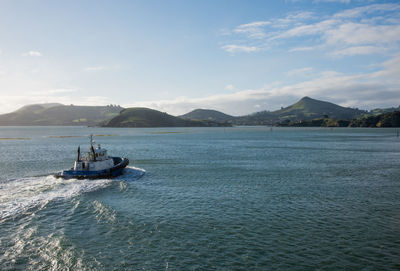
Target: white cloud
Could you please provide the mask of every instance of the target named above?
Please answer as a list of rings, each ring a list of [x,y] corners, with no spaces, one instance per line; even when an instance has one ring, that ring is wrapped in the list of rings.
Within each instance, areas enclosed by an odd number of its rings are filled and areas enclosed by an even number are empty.
[[[315,16],[313,12],[305,11],[301,11],[299,12],[289,13],[286,17],[282,18],[274,19],[272,21],[272,28],[286,28],[292,25],[297,25],[302,23],[303,21],[311,19]]]
[[[396,53],[399,51],[400,43],[400,4],[371,4],[365,6],[347,9],[338,13],[324,16],[305,11],[289,14],[285,17],[272,19],[265,21],[258,21],[240,25],[234,29],[233,33],[238,35],[233,35],[229,36],[228,44],[241,44],[239,45],[226,45],[221,48],[229,52],[253,52],[278,46],[282,48],[290,46],[287,50],[290,52],[303,51],[315,49],[323,50],[327,55],[348,56],[357,54],[356,48],[360,49],[358,54],[379,53],[385,53],[389,52]],[[372,48],[379,48],[379,50]]]
[[[52,94],[65,93],[69,93],[76,92],[79,90],[75,88],[58,88],[56,89],[51,89],[47,92],[49,93]]]
[[[82,70],[85,72],[97,72],[104,71],[115,70],[119,68],[119,66],[117,65],[105,66],[107,65],[100,65],[98,66],[94,66],[86,67]]]
[[[300,47],[292,48],[289,50],[288,51],[289,53],[296,52],[300,52],[311,51],[317,49],[318,49],[318,47],[308,46],[303,46],[305,47]]]
[[[305,95],[314,98],[334,102],[346,106],[358,107],[364,109],[369,109],[380,107],[398,106],[400,102],[400,54],[380,64],[378,71],[348,75],[334,71],[326,71],[318,73],[310,67],[305,67],[289,71],[289,75],[305,73],[312,77],[299,83],[291,84],[276,83],[256,89],[247,89],[224,94],[197,98],[181,97],[170,100],[159,100],[130,103],[128,101],[122,106],[141,106],[148,107],[175,115],[183,114],[197,108],[210,108],[234,115],[243,115],[263,110],[275,110],[293,103]],[[11,91],[0,92],[2,98],[0,102],[1,113],[7,113],[27,104],[56,102],[66,104],[92,105],[97,104],[104,105],[116,102],[107,97],[88,96],[79,96],[76,92],[81,90],[75,87],[55,88],[29,84],[29,86],[35,86],[36,91],[25,92],[15,88]]]
[[[298,52],[311,51],[315,49],[316,49],[316,47],[308,46],[309,47],[305,46],[307,47],[301,47],[293,48],[287,51],[290,52]]]
[[[315,0],[312,2],[317,3],[341,3],[348,4],[352,1],[350,0]]]
[[[357,18],[362,16],[366,14],[378,13],[387,12],[395,12],[400,10],[400,5],[396,4],[373,4],[365,6],[350,9],[340,12],[336,13],[333,17],[340,18]]]
[[[267,21],[256,21],[258,22],[254,22],[246,24],[241,25],[237,27],[234,31],[234,32],[238,33],[247,34],[249,37],[254,38],[264,38],[265,36],[265,34],[263,28],[265,26],[271,24],[271,22]]]
[[[400,55],[381,64],[382,69],[374,72],[350,75],[344,74],[334,71],[327,71],[316,74],[314,74],[312,79],[295,84],[274,86],[268,86],[258,89],[250,89],[228,94],[216,95],[200,98],[195,98],[181,97],[173,100],[145,101],[127,105],[130,106],[143,106],[177,115],[183,114],[197,108],[210,108],[234,115],[242,115],[251,113],[262,110],[274,110],[278,109],[282,106],[287,106],[295,102],[302,97],[307,96],[340,104],[344,106],[358,107],[362,109],[370,109],[378,107],[388,107],[400,105],[400,79],[398,75],[400,72]],[[309,67],[295,70],[288,72],[294,74],[303,72],[312,74],[313,70]]]
[[[271,38],[277,40],[282,39],[286,39],[294,37],[299,37],[313,35],[320,35],[324,33],[328,30],[333,28],[339,23],[338,20],[337,20],[327,19],[329,20],[324,20],[320,22],[312,24],[302,24],[288,29]]]
[[[313,72],[313,68],[311,67],[303,67],[305,68],[294,69],[287,72],[286,75],[291,76],[305,75],[309,74]]]
[[[37,57],[41,57],[42,55],[42,53],[38,51],[28,51],[30,52],[23,53],[22,56]]]
[[[256,21],[258,22],[254,22],[246,24],[241,25],[238,27],[237,27],[235,31],[240,32],[242,32],[239,30],[244,30],[250,29],[255,27],[259,27],[271,24],[271,22],[267,21]],[[243,31],[245,32],[247,31]]]
[[[54,88],[56,89],[52,89],[37,91],[32,91],[28,93],[31,95],[51,95],[58,94],[73,93],[79,91],[79,89],[77,88]]]
[[[71,104],[78,105],[105,105],[113,103],[108,97],[98,96],[80,96],[78,99],[73,96],[67,95],[56,95],[61,93],[45,94],[50,92],[43,91],[43,93],[37,92],[33,95],[30,93],[22,93],[15,95],[2,95],[2,99],[0,101],[0,114],[12,112],[21,107],[27,105],[31,104],[52,103],[61,103],[67,105]]]
[[[332,52],[331,55],[334,56],[345,56],[364,55],[368,55],[376,53],[381,53],[385,51],[387,49],[374,46],[353,46],[355,47],[350,47]]]
[[[261,48],[255,46],[251,46],[233,45],[226,45],[221,48],[230,53],[245,52],[255,52],[261,50]]]
[[[231,84],[227,85],[225,87],[226,90],[234,90],[235,88],[235,86]]]
[[[328,45],[334,45],[347,44],[352,45],[375,44],[392,44],[400,41],[400,26],[396,25],[388,25],[374,26],[357,23],[345,23],[336,28],[327,30],[324,34],[325,39]]]
[[[94,66],[92,67],[85,67],[83,70],[86,72],[98,71],[102,71],[106,70],[106,67],[104,66]]]

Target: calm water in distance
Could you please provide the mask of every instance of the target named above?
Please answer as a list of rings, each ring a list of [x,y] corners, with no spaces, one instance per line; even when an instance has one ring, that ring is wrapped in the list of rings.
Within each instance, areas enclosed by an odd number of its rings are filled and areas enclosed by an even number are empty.
[[[369,129],[351,128],[319,129],[251,127],[215,128],[170,128],[134,129],[71,127],[0,127],[0,247],[0,270],[263,270],[400,270],[400,138],[396,137],[396,129]],[[95,138],[111,155],[128,157],[131,162],[124,175],[111,180],[64,180],[52,178],[53,173],[72,166],[78,145],[85,151],[89,146],[87,136],[91,133],[101,135]]]

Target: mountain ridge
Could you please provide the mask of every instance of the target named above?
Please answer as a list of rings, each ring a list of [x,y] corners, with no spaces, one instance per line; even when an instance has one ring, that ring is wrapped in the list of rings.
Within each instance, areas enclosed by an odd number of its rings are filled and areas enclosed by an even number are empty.
[[[179,117],[184,119],[199,120],[208,120],[220,122],[227,122],[231,121],[236,118],[235,117],[216,110],[210,109],[196,109],[184,114],[177,117]]]
[[[124,108],[117,106],[83,106],[73,105],[51,104],[34,104],[32,105],[27,105],[11,113],[0,115],[0,126],[53,126],[78,126],[87,125],[91,126],[117,115]]]
[[[185,127],[190,126],[203,126],[250,125],[272,125],[285,122],[292,123],[324,118],[330,118],[338,120],[351,120],[400,110],[400,107],[383,108],[379,108],[368,111],[345,107],[330,102],[313,99],[306,96],[293,104],[274,111],[268,111],[266,110],[243,116],[238,117],[229,115],[219,111],[211,109],[196,109],[182,115],[176,117],[171,115],[165,116],[156,110],[146,108],[136,109],[148,112],[152,110],[160,113],[158,117],[154,116],[147,120],[154,124],[147,124],[142,121],[135,124],[144,127],[149,127],[152,125],[159,127],[165,127],[169,125],[176,127],[176,125]],[[51,125],[70,126],[83,125],[88,126],[101,125],[105,125],[107,121],[119,116],[125,110],[123,107],[111,105],[105,106],[91,106],[65,105],[57,103],[49,103],[45,104],[36,104],[26,105],[13,112],[0,115],[0,126],[13,126],[17,125],[28,126]],[[158,119],[168,121],[162,124],[156,121],[157,117]],[[194,121],[196,122],[183,122],[180,120]],[[134,117],[125,115],[128,119]],[[171,117],[178,118],[173,120]]]
[[[166,113],[158,111],[153,109],[138,107],[128,108],[121,111],[119,115],[111,119],[107,120],[100,124],[103,127],[139,127],[143,128],[150,127],[199,127],[222,126],[229,126],[215,122],[211,121],[189,120],[173,116]]]
[[[266,110],[243,116],[235,117],[218,111],[205,109],[196,109],[186,114],[179,116],[190,119],[204,119],[202,120],[211,119],[231,123],[235,125],[272,125],[286,120],[293,121],[309,120],[317,118],[322,118],[327,116],[332,118],[349,120],[363,116],[368,115],[368,111],[340,106],[330,102],[313,99],[307,96],[305,96],[295,103],[286,107],[273,111],[268,111]],[[226,118],[219,118],[219,116],[223,116]]]
[[[366,113],[366,111],[362,110],[345,107],[329,102],[313,99],[307,96],[305,96],[295,103],[284,108],[274,111],[261,111],[242,117],[237,120],[238,123],[244,123],[248,122],[257,125],[269,125],[286,120],[294,121],[309,120],[326,116],[339,119],[348,119],[348,120],[359,117]]]

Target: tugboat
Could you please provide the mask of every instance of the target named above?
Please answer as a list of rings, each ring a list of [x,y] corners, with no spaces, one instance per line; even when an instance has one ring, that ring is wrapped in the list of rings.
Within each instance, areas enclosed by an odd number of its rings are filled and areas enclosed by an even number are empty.
[[[117,157],[112,157],[108,156],[106,149],[101,148],[100,144],[95,148],[94,146],[93,135],[90,135],[90,148],[86,156],[81,157],[80,150],[80,145],[78,148],[78,152],[77,159],[74,163],[74,165],[71,169],[62,171],[54,175],[57,178],[71,179],[69,178],[84,179],[109,178],[118,176],[122,174],[124,168],[129,164],[129,160],[127,158]]]

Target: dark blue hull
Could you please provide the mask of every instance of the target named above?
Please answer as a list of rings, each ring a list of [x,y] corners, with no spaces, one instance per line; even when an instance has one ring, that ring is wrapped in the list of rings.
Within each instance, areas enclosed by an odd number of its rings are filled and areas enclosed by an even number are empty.
[[[129,164],[129,160],[127,158],[115,157],[110,157],[113,159],[114,165],[112,168],[96,171],[86,171],[64,170],[61,172],[56,174],[55,177],[60,178],[71,179],[69,178],[84,179],[89,179],[108,178],[112,178],[121,175],[125,167]]]

